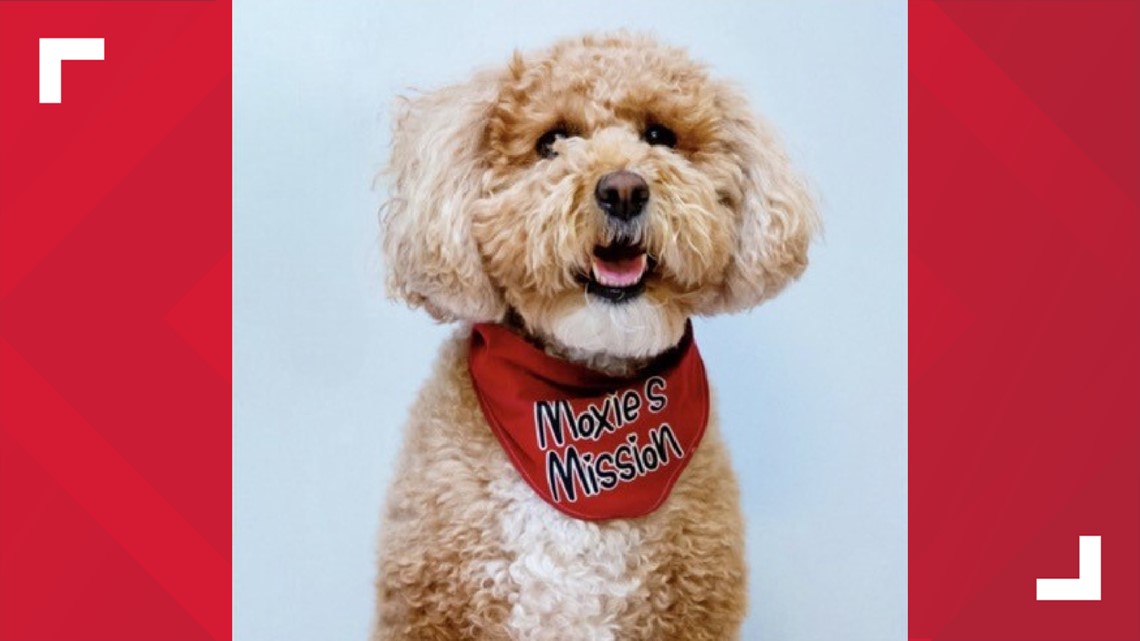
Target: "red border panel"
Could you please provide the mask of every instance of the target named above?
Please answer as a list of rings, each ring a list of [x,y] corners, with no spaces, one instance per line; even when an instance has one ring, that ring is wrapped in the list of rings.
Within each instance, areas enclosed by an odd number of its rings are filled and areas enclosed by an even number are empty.
[[[910,3],[910,490],[910,637],[934,640],[1136,641],[1140,634],[1140,171],[1140,6],[1135,2],[923,2]],[[1036,601],[1036,579],[1077,577],[1079,535],[1102,536],[1102,599],[1098,601]]]
[[[229,3],[222,2],[0,2],[0,641],[114,639],[230,639],[231,497],[230,362],[231,42]],[[104,38],[104,60],[63,62],[62,103],[39,104],[39,38]]]

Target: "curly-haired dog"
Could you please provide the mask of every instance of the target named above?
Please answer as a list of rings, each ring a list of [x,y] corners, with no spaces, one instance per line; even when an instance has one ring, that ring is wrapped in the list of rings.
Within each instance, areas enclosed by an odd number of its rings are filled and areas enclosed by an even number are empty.
[[[515,54],[506,67],[404,102],[397,118],[391,152],[392,182],[383,239],[390,293],[444,321],[463,321],[412,408],[403,450],[382,521],[375,640],[414,639],[700,640],[736,638],[746,607],[743,525],[729,455],[707,408],[708,389],[688,324],[689,317],[749,309],[776,294],[803,271],[817,219],[812,200],[774,136],[730,85],[713,79],[683,51],[640,36],[618,35],[569,39],[535,55]]]

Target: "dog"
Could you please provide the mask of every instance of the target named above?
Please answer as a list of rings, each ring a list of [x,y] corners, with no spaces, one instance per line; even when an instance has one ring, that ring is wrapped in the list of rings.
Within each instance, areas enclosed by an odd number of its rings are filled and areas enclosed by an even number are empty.
[[[743,527],[737,483],[713,412],[689,318],[748,310],[775,295],[804,271],[810,242],[820,227],[814,199],[769,126],[752,113],[742,93],[679,50],[647,36],[622,32],[563,40],[541,52],[514,55],[503,68],[480,71],[467,81],[399,102],[390,153],[390,195],[381,224],[389,294],[443,322],[460,322],[411,408],[402,451],[382,516],[374,641],[449,639],[572,640],[718,640],[738,638],[747,598]]]

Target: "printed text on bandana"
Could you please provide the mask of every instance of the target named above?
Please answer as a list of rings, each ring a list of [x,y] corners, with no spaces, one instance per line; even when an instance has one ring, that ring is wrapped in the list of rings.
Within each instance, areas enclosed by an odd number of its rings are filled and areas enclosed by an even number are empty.
[[[534,425],[538,448],[546,454],[546,474],[553,501],[574,503],[581,494],[590,497],[612,490],[622,483],[627,483],[662,470],[686,456],[672,428],[666,421],[649,430],[644,441],[629,427],[641,417],[661,413],[668,404],[665,378],[654,376],[646,380],[643,386],[608,395],[601,403],[591,403],[584,410],[575,412],[567,400],[541,400],[534,403]],[[624,442],[611,451],[599,452],[583,451],[580,445],[627,430]]]

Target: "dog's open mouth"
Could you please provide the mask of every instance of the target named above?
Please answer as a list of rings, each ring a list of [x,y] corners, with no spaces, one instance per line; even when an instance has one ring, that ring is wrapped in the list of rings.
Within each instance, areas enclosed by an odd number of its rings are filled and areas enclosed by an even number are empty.
[[[644,292],[646,278],[652,267],[652,260],[641,246],[618,243],[612,245],[595,247],[591,261],[591,273],[584,278],[587,292],[613,302],[629,301]]]

